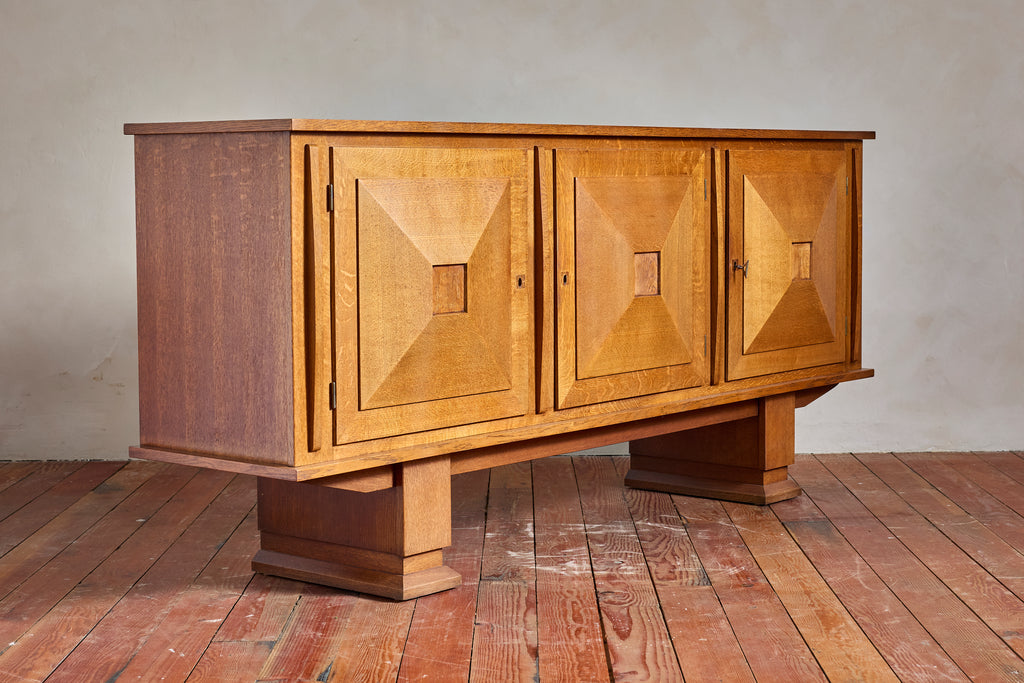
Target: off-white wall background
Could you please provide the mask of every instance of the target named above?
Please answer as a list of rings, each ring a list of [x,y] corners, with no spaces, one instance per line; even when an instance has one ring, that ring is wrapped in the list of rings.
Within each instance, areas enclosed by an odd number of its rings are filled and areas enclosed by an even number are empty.
[[[1024,4],[1016,0],[683,1],[627,0],[318,1],[0,0],[0,458],[122,458],[138,438],[132,141],[121,134],[123,122],[294,117],[877,130],[865,151],[864,360],[878,377],[841,387],[798,413],[798,451],[1024,449],[1024,37]]]

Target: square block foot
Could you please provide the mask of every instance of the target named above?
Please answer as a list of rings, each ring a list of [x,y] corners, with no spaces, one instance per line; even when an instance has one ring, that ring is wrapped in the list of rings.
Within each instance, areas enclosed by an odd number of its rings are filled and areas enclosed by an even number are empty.
[[[449,589],[461,585],[461,576],[451,568],[442,565],[405,574],[395,574],[350,566],[273,551],[260,549],[256,554],[252,563],[253,570],[257,572],[346,589],[401,601],[415,598]]]

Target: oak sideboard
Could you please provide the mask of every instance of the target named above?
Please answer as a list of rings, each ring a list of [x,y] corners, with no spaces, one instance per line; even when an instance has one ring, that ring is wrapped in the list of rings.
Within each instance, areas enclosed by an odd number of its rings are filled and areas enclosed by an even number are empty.
[[[460,576],[442,562],[442,549],[451,543],[451,475],[628,440],[630,456],[629,486],[765,505],[800,493],[786,471],[794,457],[794,412],[840,383],[873,375],[861,366],[861,192],[863,132],[711,129],[282,119],[201,123],[127,124],[135,144],[137,222],[140,445],[130,456],[257,475],[261,544],[252,564],[259,571],[404,600],[459,585]]]

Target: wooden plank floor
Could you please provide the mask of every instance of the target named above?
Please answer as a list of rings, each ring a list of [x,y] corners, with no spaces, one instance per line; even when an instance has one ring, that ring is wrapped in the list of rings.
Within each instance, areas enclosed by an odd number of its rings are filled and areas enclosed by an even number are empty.
[[[248,565],[257,545],[253,478],[155,463],[0,463],[0,681],[645,681],[1024,681],[1024,457],[1018,453],[801,456],[792,471],[806,495],[765,508],[624,489],[625,458],[593,456],[553,458],[458,476],[453,481],[453,544],[445,558],[465,579],[460,589],[399,603],[252,573]]]

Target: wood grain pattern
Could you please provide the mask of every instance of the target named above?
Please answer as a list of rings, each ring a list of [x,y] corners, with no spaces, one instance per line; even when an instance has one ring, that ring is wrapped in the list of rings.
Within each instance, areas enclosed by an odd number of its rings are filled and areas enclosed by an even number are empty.
[[[890,667],[902,681],[967,681],[966,677],[943,650],[937,642],[820,510],[805,495],[772,506],[773,511],[844,606],[855,619]],[[806,462],[798,459],[793,472],[803,472]]]
[[[730,264],[746,264],[742,271],[732,267],[729,277],[728,322],[728,378],[733,379],[841,361],[846,357],[847,347],[850,236],[847,155],[842,149],[824,148],[816,151],[766,150],[730,150],[728,156]]]
[[[929,484],[895,456],[890,454],[858,455],[858,459],[904,501],[984,567],[994,578],[1020,598],[1024,598],[1024,578],[1020,571],[1024,555],[971,515]],[[1012,472],[1010,459],[1020,461],[1011,454],[992,454],[1008,464],[998,470],[1005,479]],[[978,457],[971,457],[975,467],[982,466]]]
[[[596,599],[585,526],[572,463],[569,458],[551,458],[533,462],[533,471],[538,639],[545,652],[539,664],[539,680],[570,683],[589,681],[596,683],[609,680],[609,673],[604,661],[604,641],[600,624],[600,613]]]
[[[848,152],[851,156],[852,172],[850,182],[851,227],[853,238],[851,245],[851,293],[850,306],[851,310],[850,321],[850,358],[853,363],[859,364],[862,356],[862,321],[863,297],[861,288],[863,269],[863,145],[849,145]]]
[[[727,523],[728,517],[720,502],[679,496],[672,498],[680,514],[686,521],[688,532],[702,564],[731,624],[752,672],[757,680],[798,681],[828,680],[795,626],[789,619],[785,607],[765,577],[734,526]]]
[[[81,463],[71,462],[54,462],[42,467],[23,478],[14,482],[4,491],[4,495],[0,503],[0,519],[4,518],[31,502],[41,493],[58,484],[81,467]]]
[[[5,462],[0,464],[0,492],[15,484],[27,476],[32,475],[36,468],[31,462]]]
[[[610,459],[591,456],[573,458],[589,546],[611,673],[616,680],[643,680],[682,681],[682,674],[645,560],[642,547],[629,520],[628,508],[617,485],[622,481]]]
[[[238,601],[224,620],[213,642],[235,643],[234,642],[269,643],[277,640],[285,627],[298,601],[305,591],[314,587],[313,585],[267,575],[255,574],[247,587],[244,594]]]
[[[711,170],[707,191],[711,205],[709,285],[709,336],[708,347],[712,364],[709,384],[715,387],[726,380],[725,358],[727,323],[727,292],[726,287],[731,270],[728,259],[728,200],[725,150],[713,146],[710,154]]]
[[[756,415],[711,424],[693,429],[630,441],[630,469],[626,477],[627,486],[748,503],[766,504],[797,496],[800,490],[787,476],[787,467],[794,461],[795,394],[781,394],[756,401]]]
[[[557,264],[557,331],[558,405],[562,408],[701,385],[707,381],[705,346],[707,299],[706,285],[708,209],[703,190],[708,170],[705,146],[692,145],[675,152],[624,150],[618,152],[564,149],[555,151],[555,179]],[[651,290],[638,297],[638,286]],[[653,278],[653,284],[644,284],[644,277]]]
[[[946,586],[852,495],[847,488],[820,464],[807,462],[799,471],[797,480],[811,499],[832,521],[836,527],[893,592],[943,647],[945,651],[965,674],[974,679],[1006,680],[1006,672],[1013,670],[1020,658]]]
[[[1009,452],[997,452],[995,453],[978,453],[977,455],[985,462],[995,468],[1006,476],[1020,483],[1024,483],[1024,457],[1021,453]]]
[[[714,139],[633,127],[610,139],[596,128],[364,122],[341,134],[343,123],[273,119],[226,133],[234,124],[214,124],[210,134],[136,127],[138,227],[142,438],[141,456],[206,466],[212,457],[231,461],[222,469],[264,475],[259,485],[261,546],[253,565],[259,571],[407,600],[459,584],[456,573],[441,563],[449,529],[451,453],[460,453],[455,471],[525,462],[573,442],[612,443],[627,435],[659,439],[688,410],[711,416],[684,450],[723,451],[658,468],[666,453],[640,454],[629,483],[664,489],[666,477],[686,482],[669,490],[766,504],[798,493],[785,472],[793,457],[793,408],[826,386],[862,376],[847,343],[855,263],[848,178],[861,142],[846,135],[789,134],[767,142],[754,131],[727,133],[724,158]],[[528,631],[537,597],[514,582],[481,589],[481,605],[511,604]],[[758,414],[722,427],[728,403],[757,400]],[[739,284],[720,258],[735,251],[744,263]],[[533,665],[519,653],[504,673],[525,672]],[[642,655],[660,667],[661,645]],[[382,637],[397,639],[410,622]]]
[[[554,152],[551,148],[540,147],[535,150],[535,211],[534,220],[535,242],[534,286],[535,371],[536,413],[547,417],[554,409],[555,367],[556,349],[555,345],[556,299],[560,276],[555,269],[555,239]]]
[[[121,479],[127,486],[111,496],[98,495],[81,506],[74,506],[5,556],[0,577],[0,615],[13,616],[10,620],[0,620],[0,636],[11,640],[50,608],[138,528],[139,520],[145,520],[190,479],[196,472],[177,468],[158,467],[154,468],[139,468]],[[75,568],[70,572],[62,565],[65,561]],[[61,555],[61,562],[52,561],[55,555]],[[153,478],[157,472],[164,472],[166,476]],[[80,510],[84,513],[81,518],[76,518]]]
[[[418,599],[406,646],[402,656],[398,680],[402,682],[433,680],[439,683],[463,683],[469,679],[478,591],[483,550],[489,481],[489,472],[485,470],[452,477],[452,546],[445,550],[445,564],[462,575],[462,584],[453,589]]]
[[[327,161],[325,151],[321,146],[306,145],[303,153],[304,173],[302,216],[303,245],[302,258],[304,287],[302,317],[304,346],[292,352],[303,360],[306,369],[305,388],[307,447],[310,452],[315,452],[333,441],[328,388],[331,376],[331,344],[330,304],[331,274],[329,256],[330,233],[328,226],[326,188],[326,172],[321,171]]]
[[[84,464],[77,463],[69,470],[63,470],[67,475],[57,484],[49,488],[39,487],[39,482],[30,476],[21,480],[36,489],[34,498],[9,514],[0,517],[0,556],[12,549],[66,510],[84,495],[124,466],[123,462],[93,462]],[[13,491],[8,491],[4,493],[4,502],[12,502],[17,499]],[[44,472],[50,468],[41,468]]]
[[[224,619],[252,577],[245,555],[254,547],[256,538],[256,515],[251,511],[218,550],[216,555],[191,585],[176,597],[171,608],[160,621],[158,627],[117,675],[125,680],[142,680],[158,671],[169,680],[186,680],[204,653]]]
[[[452,313],[466,313],[466,264],[457,264],[455,265],[433,265],[433,280],[432,291],[433,315],[440,315]]]
[[[556,455],[672,432],[695,429],[709,425],[756,416],[757,409],[754,401],[741,402],[666,416],[660,419],[636,421],[622,426],[597,426],[587,431],[569,432],[536,439],[512,447],[501,445],[470,450],[457,455],[453,463],[453,472],[464,472],[486,467],[491,467]]]
[[[997,468],[985,462],[978,463],[976,457],[960,455],[954,455],[946,459],[951,467],[992,496],[1004,501],[1006,505],[1019,515],[1024,516],[1024,483],[1007,476]]]
[[[186,683],[196,683],[204,681],[256,681],[265,661],[270,654],[274,643],[259,641],[216,641],[211,643],[186,680]]]
[[[660,294],[661,269],[660,264],[660,252],[643,252],[634,254],[634,296],[656,296]]]
[[[512,294],[510,254],[512,239],[508,183],[500,179],[437,179],[390,180],[360,179],[357,227],[359,235],[359,306],[360,409],[366,410],[511,389]],[[460,270],[456,278],[462,284],[455,306],[437,299],[451,294],[437,290],[437,268]],[[467,307],[467,287],[473,304]],[[459,311],[466,315],[436,315]]]
[[[333,655],[333,664],[325,680],[341,683],[363,680],[368,681],[391,681],[397,678],[412,619],[416,606],[414,602],[397,603],[385,600],[378,600],[364,605],[350,616],[341,634],[337,651]]]
[[[10,597],[31,597],[30,601],[4,600],[0,605],[0,630],[6,642],[18,641],[0,654],[0,671],[24,679],[39,679],[56,667],[79,642],[84,629],[95,624],[119,601],[151,565],[153,552],[162,553],[178,537],[180,524],[190,524],[225,486],[230,477],[221,472],[186,473],[184,485],[171,474],[168,488],[151,487],[152,495],[133,510],[136,516],[119,515],[107,538],[101,538],[96,534],[80,548],[69,547],[70,554],[79,554],[77,573],[66,570],[58,574],[54,564],[36,573],[23,587],[27,591]],[[153,515],[145,526],[137,531],[140,517],[145,521],[147,509]],[[170,498],[180,488],[184,495]],[[18,640],[24,628],[27,635]]]
[[[311,483],[259,479],[259,507],[260,549],[253,561],[253,568],[263,573],[344,588],[404,600],[459,585],[459,575],[443,565],[441,549],[451,543],[451,472],[448,456],[414,461],[396,467],[394,487],[363,493]]]
[[[725,503],[724,508],[762,571],[790,615],[829,681],[864,679],[863,671],[880,672],[870,680],[898,681],[897,677],[888,671],[883,659],[839,600],[835,597],[799,547],[769,509]]]
[[[972,490],[965,468],[999,466],[1004,479],[1021,482],[1024,460],[1018,454],[799,456],[791,469],[810,494],[760,509],[621,488],[625,458],[555,458],[496,471],[499,486],[488,491],[489,471],[458,475],[453,482],[455,531],[449,561],[470,579],[459,589],[398,604],[336,590],[252,574],[248,564],[256,539],[252,477],[235,477],[210,500],[212,482],[182,468],[130,462],[0,558],[3,571],[21,547],[60,542],[60,550],[36,570],[51,583],[71,582],[50,611],[29,614],[31,626],[3,643],[0,680],[73,680],[143,679],[256,681],[389,679],[463,681],[501,670],[502,680],[529,679],[636,681],[646,670],[611,663],[625,642],[640,643],[640,637],[620,638],[629,623],[606,615],[628,614],[639,592],[629,575],[638,567],[654,594],[678,671],[659,671],[663,679],[684,674],[687,680],[805,680],[825,674],[830,680],[898,680],[910,682],[1019,680],[1024,658],[1007,645],[1006,616],[987,611],[976,602],[987,579],[956,580],[946,555],[962,552],[995,577],[999,548],[1015,550],[902,461],[947,477],[942,483],[958,496]],[[527,653],[525,669],[512,657],[479,659],[472,637],[498,623],[487,652]],[[48,583],[30,579],[18,583],[0,605],[22,604]],[[982,509],[988,513],[1017,504],[1014,490],[994,487]],[[116,516],[123,522],[122,549],[100,553],[99,538],[117,532]],[[929,524],[960,547],[957,552],[919,552],[924,539],[946,549]],[[485,595],[481,572],[519,587]],[[84,512],[74,536],[58,529],[71,509]],[[524,623],[531,603],[537,619],[535,636],[512,626]],[[116,490],[120,503],[98,514]],[[177,470],[185,476],[144,486]],[[532,580],[536,586],[534,603],[526,599]],[[92,549],[83,554],[68,550],[82,544]],[[606,616],[586,616],[600,605]],[[519,605],[512,618],[501,611]],[[639,646],[629,656],[642,661]]]
[[[337,191],[335,272],[354,278],[335,296],[337,367],[360,369],[338,374],[338,443],[526,413],[529,397],[529,365],[531,356],[530,289],[518,283],[531,272],[532,234],[529,229],[532,204],[532,164],[525,150],[393,149],[336,149],[332,151],[334,183]],[[435,315],[433,266],[451,266],[464,265],[464,314]]]
[[[98,521],[107,519],[109,513],[154,476],[168,470],[166,465],[152,463],[137,462],[127,464],[102,485],[80,499],[29,537],[5,553],[0,568],[0,597],[6,596],[67,548],[68,544],[83,536]]]
[[[559,420],[547,421],[544,417],[491,421],[428,432],[432,439],[424,441],[424,434],[416,433],[334,447],[338,460],[310,463],[297,467],[272,466],[216,458],[205,455],[150,448],[129,448],[133,457],[199,467],[206,467],[288,481],[307,481],[450,453],[459,461],[463,456],[472,464],[457,471],[463,471],[604,445],[614,444],[642,436],[675,431],[691,421],[691,414],[707,408],[727,408],[730,404],[792,391],[800,392],[873,376],[873,369],[845,371],[840,366],[791,372],[783,382],[773,375],[731,383],[726,391],[719,387],[692,390],[693,396],[678,392],[638,399],[560,411]],[[576,441],[588,445],[551,450],[546,446],[537,448],[552,438],[563,438],[567,443]],[[476,449],[492,449],[511,456],[511,460],[476,458]]]
[[[900,454],[900,459],[933,486],[1017,550],[1024,553],[1024,518],[1013,509],[1020,506],[1020,501],[1012,497],[1001,500],[959,472],[948,463],[943,461],[931,461],[925,454],[915,453]]]
[[[654,492],[631,489],[626,491],[626,498],[661,605],[676,605],[676,609],[663,610],[685,681],[754,681],[753,676],[720,602],[690,539],[686,523],[679,515],[668,496]]]
[[[304,593],[293,612],[287,626],[259,674],[258,680],[271,681],[285,679],[312,681],[330,674],[336,652],[348,621],[359,606],[359,599],[353,594],[320,587],[313,587]],[[316,638],[309,638],[307,634],[317,634]]]
[[[136,139],[137,251],[140,375],[140,425],[142,445],[199,452],[278,464],[293,464],[293,415],[291,347],[290,176],[288,136],[284,134],[231,134],[200,136],[141,136]]]
[[[142,290],[140,300],[161,328],[154,335],[141,323],[144,339],[165,339],[176,331],[189,339],[161,371],[182,378],[174,396],[165,383],[150,390],[164,399],[167,411],[143,397],[143,423],[156,431],[137,454],[200,464],[216,458],[258,466],[309,467],[301,479],[359,469],[355,456],[388,454],[416,442],[427,450],[396,456],[400,459],[427,457],[446,439],[538,425],[565,427],[578,417],[683,404],[679,400],[708,399],[709,367],[685,391],[673,377],[678,364],[721,362],[723,318],[706,308],[711,297],[720,305],[721,265],[702,237],[679,247],[675,227],[663,241],[661,225],[681,217],[665,184],[675,170],[657,162],[702,150],[703,158],[687,172],[696,225],[716,224],[715,256],[722,255],[727,169],[717,145],[740,157],[771,148],[778,158],[807,158],[842,149],[854,169],[861,138],[850,132],[778,131],[276,119],[263,121],[128,125],[125,132],[138,135],[138,216],[140,235],[152,233],[152,250],[171,257],[162,271],[139,267],[162,304],[178,274],[195,286],[177,297],[186,303],[158,310]],[[554,365],[556,269],[556,196],[566,184],[557,180],[555,148],[565,158],[585,147],[591,154],[595,175],[580,177],[582,231],[610,229],[630,243],[624,253],[633,296],[623,315],[583,315],[581,378],[595,380],[570,409],[554,415],[551,376],[572,364]],[[473,284],[487,268],[473,267],[464,254],[456,259],[468,223],[507,213],[512,216],[511,263],[503,286]],[[410,287],[424,255],[433,267],[467,266],[464,291],[430,297],[431,284]],[[464,184],[485,183],[509,177],[510,212],[480,213],[480,195],[458,189]],[[402,232],[413,251],[383,247],[374,267],[375,238],[355,241],[361,227]],[[828,287],[814,274],[831,249],[821,239],[796,274],[828,299]],[[581,293],[620,271],[618,256],[597,268],[583,267],[570,284]],[[670,286],[693,257],[693,272],[710,269],[712,278],[691,277],[701,305],[693,307]],[[784,199],[779,206],[805,206],[807,184],[779,181]],[[798,318],[814,308],[812,293],[804,287],[782,308]],[[250,373],[222,356],[235,343],[246,356],[261,359]],[[501,295],[512,286],[512,342],[505,341]],[[333,399],[330,379],[338,380],[340,412],[332,422],[325,406]],[[327,179],[338,192],[339,206],[327,220]],[[487,323],[457,325],[460,304]],[[695,327],[711,328],[714,334],[687,333],[688,308],[694,308]],[[265,285],[268,271],[275,274],[266,290],[225,284],[251,280]],[[270,363],[270,385],[253,391],[253,377],[269,375],[262,363]],[[184,220],[191,232],[159,242]],[[254,265],[276,249],[276,260],[256,274]],[[473,250],[483,262],[507,248]],[[408,315],[424,297],[438,305],[421,306],[426,316]],[[843,356],[826,373],[856,367]],[[268,317],[257,320],[246,307],[257,302]],[[151,349],[143,353],[143,367],[158,368]],[[503,233],[489,218],[482,234]],[[790,328],[784,315],[766,329]],[[326,447],[331,422],[335,425],[334,446]],[[264,449],[239,447],[247,437]],[[230,367],[220,378],[204,371]],[[265,294],[284,281],[275,300]],[[632,372],[648,373],[639,387]],[[628,158],[646,160],[630,171]],[[455,442],[433,454],[461,449]],[[201,414],[215,421],[197,428]],[[261,220],[274,228],[250,230]],[[762,346],[779,342],[757,336]],[[449,372],[428,371],[443,364]]]
[[[533,556],[533,504],[531,470],[529,462],[500,468],[491,473],[488,501],[489,511],[483,549],[473,643],[474,652],[469,681],[519,680],[524,681],[536,680],[538,675],[538,642],[536,572]]]
[[[1024,634],[1018,633],[1017,626],[1024,623],[1024,602],[959,547],[938,528],[923,517],[853,456],[832,456],[823,461],[833,475],[847,483],[847,487],[897,539],[958,595],[965,604],[995,630],[1018,655],[1024,653]]]
[[[812,242],[797,242],[792,244],[791,271],[791,280],[806,280],[811,279],[812,271]]]
[[[248,477],[237,477],[218,493],[216,499],[196,518],[196,522],[187,529],[106,614],[55,670],[56,675],[73,677],[73,671],[89,668],[97,678],[106,679],[119,673],[154,632],[164,627],[163,620],[176,606],[174,597],[183,592],[196,580],[253,507],[255,481]],[[74,627],[66,621],[60,627],[74,633]]]

